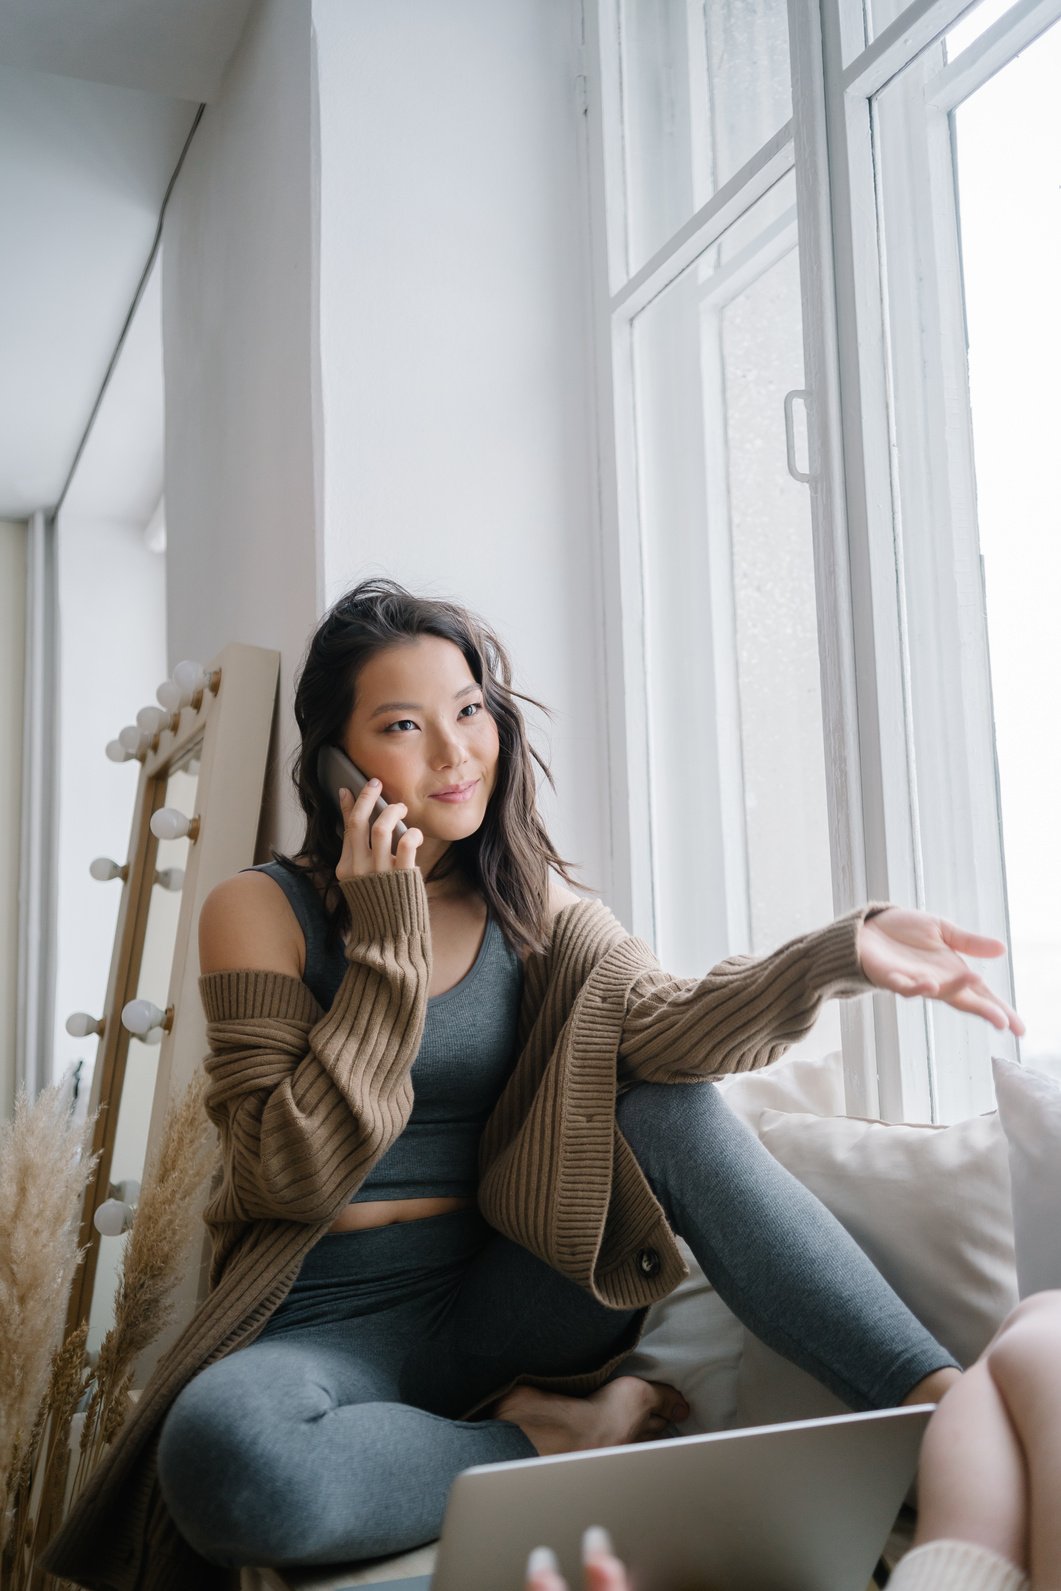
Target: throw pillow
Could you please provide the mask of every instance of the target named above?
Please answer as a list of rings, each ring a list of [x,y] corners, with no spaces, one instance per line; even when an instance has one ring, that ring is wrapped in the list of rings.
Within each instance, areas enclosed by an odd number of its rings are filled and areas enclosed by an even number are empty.
[[[1008,1147],[1019,1296],[1061,1286],[1061,1085],[1049,1076],[996,1056],[993,1066],[998,1112]]]

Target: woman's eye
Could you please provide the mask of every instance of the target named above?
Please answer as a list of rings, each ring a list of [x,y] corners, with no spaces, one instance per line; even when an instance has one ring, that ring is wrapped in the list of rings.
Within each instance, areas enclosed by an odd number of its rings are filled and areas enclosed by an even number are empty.
[[[470,712],[475,716],[484,710],[484,703],[468,703],[457,716],[461,717]],[[398,720],[387,726],[386,732],[388,733],[393,730],[400,729],[405,725],[416,727],[413,720]]]

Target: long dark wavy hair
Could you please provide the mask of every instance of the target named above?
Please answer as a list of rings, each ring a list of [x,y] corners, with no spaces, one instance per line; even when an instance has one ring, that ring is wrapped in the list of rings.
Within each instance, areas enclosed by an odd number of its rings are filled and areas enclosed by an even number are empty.
[[[430,634],[458,645],[498,727],[499,753],[496,782],[482,824],[473,835],[454,841],[425,879],[438,882],[459,870],[483,896],[509,942],[519,952],[546,948],[549,868],[581,889],[552,844],[538,813],[533,760],[556,789],[549,767],[531,744],[517,698],[552,716],[543,704],[512,689],[510,657],[493,630],[468,609],[450,601],[417,597],[392,580],[380,577],[363,581],[333,604],[312,636],[297,678],[294,709],[302,741],[291,764],[291,776],[307,821],[299,859],[273,851],[277,862],[309,875],[323,897],[331,942],[337,942],[350,927],[350,911],[334,878],[342,847],[335,804],[317,779],[318,750],[326,743],[339,745],[355,705],[358,677],[365,664],[384,648]]]

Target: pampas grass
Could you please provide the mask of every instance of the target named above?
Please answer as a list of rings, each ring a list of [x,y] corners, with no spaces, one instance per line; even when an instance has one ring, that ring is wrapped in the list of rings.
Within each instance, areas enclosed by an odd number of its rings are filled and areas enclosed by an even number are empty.
[[[114,1322],[100,1345],[93,1390],[82,1433],[76,1489],[123,1424],[136,1363],[145,1349],[157,1338],[172,1314],[172,1293],[181,1275],[185,1255],[199,1226],[206,1183],[216,1161],[216,1137],[202,1104],[207,1075],[200,1069],[181,1098],[170,1104],[156,1157],[146,1171],[139,1203],[123,1255],[115,1296]]]
[[[80,1131],[71,1125],[62,1087],[45,1090],[32,1108],[20,1098],[14,1122],[0,1129],[0,1385],[4,1400],[0,1415],[0,1584],[4,1591],[62,1591],[66,1585],[34,1567],[33,1559],[61,1523],[67,1487],[71,1419],[80,1404],[87,1403],[71,1497],[76,1496],[125,1421],[137,1361],[171,1319],[174,1291],[200,1218],[208,1180],[216,1160],[216,1136],[202,1104],[206,1075],[200,1070],[183,1095],[170,1105],[156,1154],[146,1169],[140,1201],[123,1250],[115,1296],[113,1324],[103,1339],[94,1369],[85,1363],[86,1321],[56,1347],[67,1309],[70,1282],[79,1259],[76,1242],[84,1186],[95,1162],[86,1158],[93,1122]]]
[[[77,1245],[84,1188],[96,1162],[89,1154],[94,1118],[82,1127],[70,1118],[70,1074],[61,1083],[44,1089],[32,1105],[20,1091],[12,1122],[0,1122],[0,1443],[0,1551],[8,1541],[13,1523],[15,1495],[25,1492],[43,1430],[53,1355],[61,1339],[73,1274],[83,1255]]]

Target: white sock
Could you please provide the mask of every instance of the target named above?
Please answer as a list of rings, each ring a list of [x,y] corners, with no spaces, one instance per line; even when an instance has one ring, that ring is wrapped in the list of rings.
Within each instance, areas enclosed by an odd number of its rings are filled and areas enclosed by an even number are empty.
[[[936,1540],[914,1548],[901,1559],[888,1582],[888,1591],[1023,1591],[1030,1584],[1023,1572],[993,1551],[977,1545],[956,1540]]]

